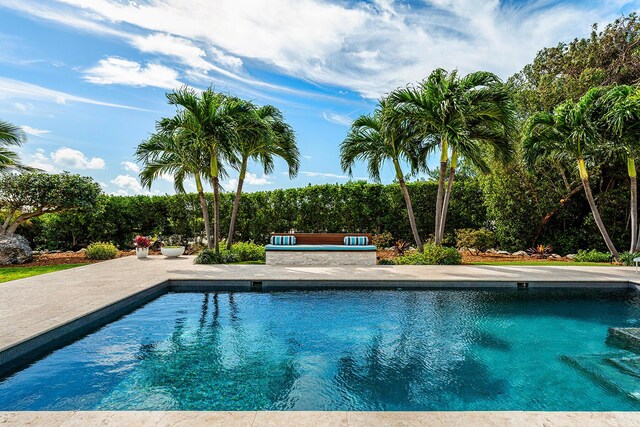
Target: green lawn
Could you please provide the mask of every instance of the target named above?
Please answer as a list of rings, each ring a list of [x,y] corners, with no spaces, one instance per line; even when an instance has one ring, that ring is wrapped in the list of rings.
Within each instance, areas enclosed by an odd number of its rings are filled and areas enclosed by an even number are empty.
[[[63,265],[44,266],[26,267],[6,267],[0,268],[0,283],[19,279],[48,273],[68,269],[80,266],[87,264],[65,264]]]
[[[468,262],[464,265],[484,265],[501,266],[499,265],[508,266],[577,266],[619,266],[619,265],[608,263],[584,262],[572,262],[550,261],[504,261],[500,262]]]

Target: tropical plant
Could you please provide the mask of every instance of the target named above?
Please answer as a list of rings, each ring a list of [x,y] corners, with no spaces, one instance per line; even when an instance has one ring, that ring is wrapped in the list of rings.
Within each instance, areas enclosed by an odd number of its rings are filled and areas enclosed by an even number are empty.
[[[532,167],[537,161],[554,160],[565,160],[569,159],[577,164],[580,178],[594,219],[609,251],[617,258],[618,252],[611,239],[602,220],[589,183],[589,176],[586,162],[594,151],[594,146],[602,142],[602,136],[597,123],[594,109],[599,93],[598,89],[590,91],[576,103],[566,102],[560,105],[552,112],[540,112],[533,115],[528,119],[523,128],[523,144],[525,160]]]
[[[610,253],[602,252],[601,252],[594,249],[590,250],[579,250],[573,259],[577,262],[611,262],[612,256]]]
[[[223,264],[234,263],[239,262],[237,255],[225,249],[221,251],[217,251],[210,249],[206,249],[199,254],[198,254],[194,260],[194,264]]]
[[[485,251],[496,246],[497,241],[494,232],[485,228],[475,229],[470,229],[460,229],[456,230],[456,247],[460,249],[463,248],[472,248],[481,251]]]
[[[86,257],[91,260],[107,260],[116,258],[118,254],[118,249],[113,244],[104,242],[98,242],[88,245],[86,253]]]
[[[528,255],[534,258],[546,258],[550,256],[553,252],[553,248],[549,245],[544,245],[540,244],[533,247],[527,249],[526,252]]]
[[[437,245],[430,243],[424,245],[424,252],[416,252],[397,257],[394,262],[399,265],[458,265],[462,263],[462,257],[458,251],[454,248]]]
[[[230,222],[226,248],[230,249],[233,242],[236,222],[241,200],[242,190],[249,160],[252,160],[261,165],[264,173],[268,175],[272,173],[274,168],[274,159],[278,157],[284,160],[288,165],[289,178],[296,177],[299,166],[299,152],[297,147],[293,130],[285,121],[280,110],[270,104],[259,108],[249,107],[244,115],[237,117],[237,132],[238,136],[234,141],[231,147],[239,161],[235,166],[239,173],[237,187]]]
[[[619,260],[623,265],[628,266],[633,266],[636,264],[635,263],[634,259],[640,257],[640,252],[622,252],[624,253],[620,253]]]
[[[607,136],[611,138],[604,146],[606,153],[620,158],[626,163],[630,186],[630,211],[631,233],[630,251],[640,251],[637,229],[638,224],[637,177],[635,160],[640,153],[640,91],[635,86],[622,85],[600,90],[602,94],[599,100],[602,111],[601,115],[602,123],[610,132]]]
[[[161,120],[156,124],[157,132],[138,146],[135,154],[138,162],[143,165],[139,175],[143,187],[150,188],[153,182],[166,176],[173,177],[174,190],[178,193],[185,193],[184,183],[187,178],[194,178],[198,198],[204,221],[204,225],[207,244],[209,248],[213,247],[211,236],[209,210],[205,199],[203,182],[209,180],[209,152],[203,149],[201,142],[202,135],[199,125],[192,116],[184,111],[180,111],[172,118],[166,118]]]
[[[354,121],[346,138],[341,144],[340,151],[342,169],[352,175],[352,167],[356,161],[366,161],[369,175],[376,181],[380,181],[380,170],[385,162],[390,161],[394,167],[396,179],[400,186],[407,210],[410,225],[418,250],[422,251],[423,246],[417,227],[410,195],[405,180],[405,176],[400,164],[402,160],[409,164],[412,173],[420,170],[420,165],[424,164],[427,152],[421,144],[415,130],[407,121],[397,116],[397,112],[389,102],[383,99],[379,102],[378,107],[372,115],[362,115]]]
[[[163,128],[178,130],[188,123],[187,132],[198,137],[194,139],[203,156],[205,152],[208,160],[208,176],[211,180],[214,194],[214,220],[213,245],[216,252],[219,251],[220,231],[220,178],[227,175],[224,168],[224,163],[237,163],[231,148],[233,144],[238,138],[238,120],[252,108],[252,104],[238,98],[215,92],[211,87],[199,94],[193,89],[188,87],[185,87],[167,94],[168,104],[175,105],[186,116],[187,120],[169,121],[163,124]]]
[[[81,209],[90,209],[94,207],[98,197],[101,193],[101,187],[91,178],[67,173],[57,174],[50,174],[42,172],[28,172],[21,174],[0,174],[0,207],[6,210],[5,220],[0,229],[0,235],[13,235],[20,225],[34,218],[50,213],[58,213]]]
[[[387,231],[381,233],[377,233],[372,236],[372,240],[371,244],[375,246],[380,249],[386,248],[392,245],[396,241],[391,233]]]
[[[394,243],[393,248],[393,250],[396,254],[398,256],[403,256],[411,247],[410,243],[406,241],[402,240],[398,240]]]
[[[137,235],[134,239],[134,243],[136,248],[148,248],[152,245],[152,241],[150,237],[146,236]]]
[[[231,246],[230,251],[237,257],[240,262],[253,261],[264,261],[266,256],[265,251],[265,247],[262,245],[258,245],[252,242],[236,242]]]
[[[440,169],[436,202],[434,240],[436,245],[441,244],[443,239],[449,203],[458,160],[463,157],[482,172],[487,172],[489,168],[484,156],[489,153],[504,161],[510,159],[512,152],[511,137],[515,127],[515,111],[509,92],[496,75],[488,72],[475,72],[459,78],[457,70],[450,72],[438,68],[426,79],[416,86],[399,89],[391,93],[390,100],[400,112],[398,116],[409,123],[409,127],[417,130],[422,140],[427,142],[428,151],[440,150]]]
[[[21,128],[5,121],[0,121],[0,173],[14,170],[21,171],[34,169],[21,164],[18,154],[12,151],[11,147],[20,147],[26,140],[25,135]]]

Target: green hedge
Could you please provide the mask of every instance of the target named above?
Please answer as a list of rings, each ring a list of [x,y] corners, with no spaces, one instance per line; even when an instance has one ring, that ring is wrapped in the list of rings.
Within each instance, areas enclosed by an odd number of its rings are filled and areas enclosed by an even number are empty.
[[[262,244],[267,243],[269,233],[287,231],[293,228],[301,232],[390,232],[394,239],[413,241],[401,192],[397,184],[386,185],[354,182],[341,185],[320,185],[243,194],[236,229],[235,241],[252,241]],[[19,231],[38,248],[55,249],[76,249],[96,241],[110,241],[122,248],[130,248],[135,235],[165,236],[179,234],[186,240],[202,238],[204,226],[196,194],[166,196],[102,196],[93,211],[46,215],[31,222]],[[485,225],[486,216],[481,189],[477,181],[461,179],[455,182],[449,212],[447,227],[447,241],[453,243],[455,228],[479,228]],[[432,234],[437,186],[436,182],[417,182],[409,184],[420,234],[426,238]],[[224,192],[221,196],[221,237],[226,237],[234,194]],[[212,212],[213,194],[206,194]]]

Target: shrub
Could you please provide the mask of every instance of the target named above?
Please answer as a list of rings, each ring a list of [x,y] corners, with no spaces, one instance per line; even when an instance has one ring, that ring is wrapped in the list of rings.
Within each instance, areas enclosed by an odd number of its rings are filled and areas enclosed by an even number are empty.
[[[476,229],[467,228],[456,230],[456,248],[473,248],[481,251],[485,251],[496,246],[496,237],[493,231],[484,228]]]
[[[611,262],[611,254],[606,252],[600,252],[594,249],[589,251],[587,250],[579,250],[576,255],[574,259],[577,262]]]
[[[230,251],[224,250],[220,250],[219,254],[212,249],[205,249],[195,258],[194,263],[197,264],[225,264],[239,262],[238,257]]]
[[[231,249],[231,253],[235,255],[240,262],[251,261],[264,261],[266,258],[265,251],[265,247],[261,245],[258,245],[252,242],[237,242],[232,245]]]
[[[394,237],[390,232],[386,231],[385,232],[373,235],[371,244],[379,248],[383,249],[392,246],[394,243]]]
[[[377,264],[380,265],[394,265],[396,264],[394,260],[392,259],[384,258],[382,258],[378,260]]]
[[[628,266],[634,266],[635,264],[633,260],[635,258],[640,257],[640,252],[634,252],[636,253],[626,251],[626,252],[621,253],[619,256],[619,260],[623,265]]]
[[[86,255],[88,259],[95,260],[106,260],[116,258],[118,254],[118,249],[113,244],[104,242],[97,242],[90,244],[87,248]]]
[[[422,253],[416,252],[396,258],[395,263],[401,265],[458,265],[462,263],[462,258],[459,252],[454,248],[450,247],[438,246],[431,244],[424,245],[424,250]]]

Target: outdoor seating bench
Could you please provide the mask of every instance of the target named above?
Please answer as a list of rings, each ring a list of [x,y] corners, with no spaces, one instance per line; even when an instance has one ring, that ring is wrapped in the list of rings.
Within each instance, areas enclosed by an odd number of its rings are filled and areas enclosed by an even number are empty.
[[[372,237],[369,233],[273,233],[271,243],[266,246],[266,264],[273,265],[321,265],[325,266],[338,265],[376,265],[376,247],[370,244]],[[363,244],[345,244],[345,237],[354,237],[365,238]],[[284,240],[277,238],[284,235]],[[279,244],[272,244],[277,240]]]

